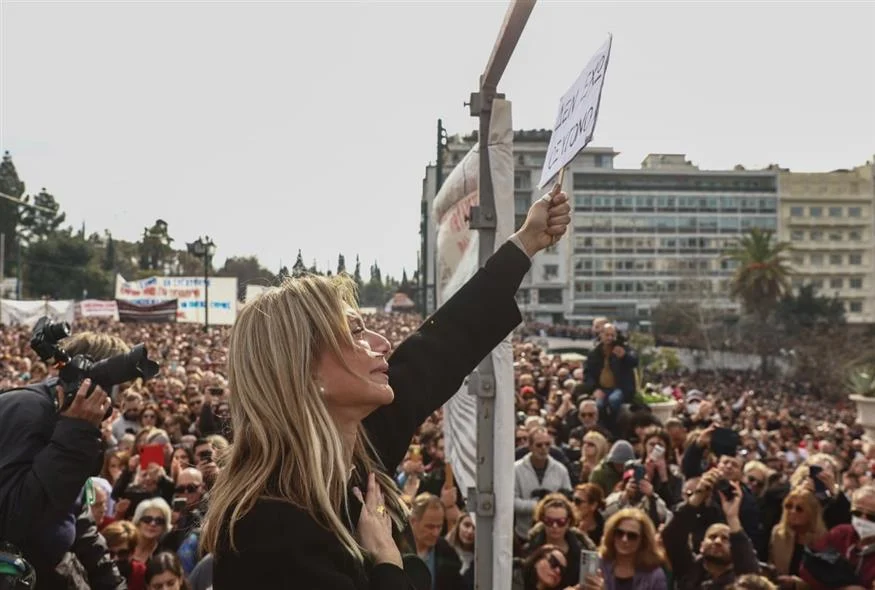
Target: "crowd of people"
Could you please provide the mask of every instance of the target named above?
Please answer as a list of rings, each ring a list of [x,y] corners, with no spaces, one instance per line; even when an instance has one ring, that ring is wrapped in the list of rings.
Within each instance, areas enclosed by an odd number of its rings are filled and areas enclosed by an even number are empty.
[[[851,408],[824,404],[790,379],[727,371],[648,375],[647,387],[668,393],[678,402],[673,416],[664,422],[634,402],[636,353],[610,323],[601,320],[575,335],[594,338],[594,348],[585,361],[567,361],[540,348],[526,337],[543,330],[541,326],[521,326],[514,341],[517,417],[514,503],[516,584],[521,590],[579,587],[582,566],[594,558],[599,565],[581,586],[588,589],[729,588],[872,588],[875,584],[875,446],[864,439]],[[201,526],[223,458],[235,436],[230,426],[227,376],[228,330],[183,324],[126,324],[94,320],[77,322],[75,330],[111,335],[130,345],[141,342],[160,365],[159,375],[147,381],[132,381],[115,393],[112,413],[101,424],[103,459],[99,474],[86,485],[75,535],[87,537],[90,523],[102,539],[103,556],[69,550],[56,568],[58,574],[93,588],[206,589],[212,586],[212,558],[199,550]],[[444,453],[442,413],[438,410],[422,424],[394,478],[410,511],[409,525],[402,541],[404,553],[421,556],[430,575],[419,587],[446,590],[472,588],[476,516],[469,513]],[[5,326],[0,333],[0,390],[41,383],[52,371],[30,351],[30,329]],[[416,330],[421,319],[415,315],[380,314],[366,318],[370,328],[383,334],[395,348]],[[120,578],[98,574],[98,563],[113,562]]]

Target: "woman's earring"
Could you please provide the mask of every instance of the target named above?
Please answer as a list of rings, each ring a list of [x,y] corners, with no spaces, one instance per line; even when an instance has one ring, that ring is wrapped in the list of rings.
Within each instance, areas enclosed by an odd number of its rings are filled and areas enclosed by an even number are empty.
[[[325,394],[325,390],[323,386],[319,385],[319,392],[322,396],[323,395]]]

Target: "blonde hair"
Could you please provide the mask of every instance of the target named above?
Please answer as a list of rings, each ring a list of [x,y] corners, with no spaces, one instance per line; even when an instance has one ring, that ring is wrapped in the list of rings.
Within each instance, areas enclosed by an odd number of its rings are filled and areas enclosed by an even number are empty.
[[[614,561],[616,557],[616,549],[614,541],[615,530],[622,521],[629,520],[639,522],[641,533],[638,549],[636,553],[636,569],[650,571],[667,564],[666,556],[657,542],[656,531],[651,520],[642,510],[635,508],[627,508],[619,511],[607,520],[604,529],[604,533],[599,551],[601,558],[607,561]]]
[[[258,498],[280,500],[306,512],[314,521],[334,534],[356,560],[364,561],[364,552],[343,521],[348,518],[347,485],[353,465],[375,474],[396,529],[401,531],[408,512],[392,479],[384,473],[363,427],[359,425],[351,465],[347,464],[340,432],[329,414],[316,379],[316,365],[324,354],[333,354],[342,364],[345,350],[354,347],[346,316],[347,306],[356,309],[354,282],[345,277],[306,276],[286,279],[279,287],[270,288],[241,310],[231,331],[228,356],[229,400],[232,428],[236,436],[213,488],[202,538],[205,551],[214,553],[229,540],[231,550],[236,551],[235,526],[255,505]]]
[[[607,456],[609,449],[609,445],[606,437],[599,432],[594,430],[591,430],[585,434],[582,440],[582,443],[588,441],[593,442],[596,449],[596,461],[600,462]]]
[[[805,484],[805,480],[810,476],[810,467],[816,465],[822,467],[829,464],[833,474],[837,476],[839,471],[839,467],[835,458],[830,455],[822,453],[817,453],[810,456],[800,465],[796,469],[790,478],[791,489]]]

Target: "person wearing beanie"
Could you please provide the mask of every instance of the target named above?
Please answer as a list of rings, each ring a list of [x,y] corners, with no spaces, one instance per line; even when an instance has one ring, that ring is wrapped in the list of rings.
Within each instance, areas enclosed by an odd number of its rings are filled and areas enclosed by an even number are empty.
[[[597,485],[602,489],[606,497],[612,493],[616,485],[620,482],[626,462],[635,459],[635,454],[632,446],[627,440],[618,440],[613,445],[608,454],[595,469],[590,476],[590,483]]]

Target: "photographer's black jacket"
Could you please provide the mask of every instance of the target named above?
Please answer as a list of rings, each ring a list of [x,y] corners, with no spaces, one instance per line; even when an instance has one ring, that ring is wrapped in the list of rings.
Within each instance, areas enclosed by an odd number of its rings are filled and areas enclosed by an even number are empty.
[[[72,547],[77,538],[76,519],[78,515],[74,508],[88,478],[93,474],[101,449],[99,429],[86,421],[60,416],[56,409],[54,388],[48,383],[41,383],[22,389],[9,391],[0,395],[0,538],[17,545],[38,571],[53,568]]]

